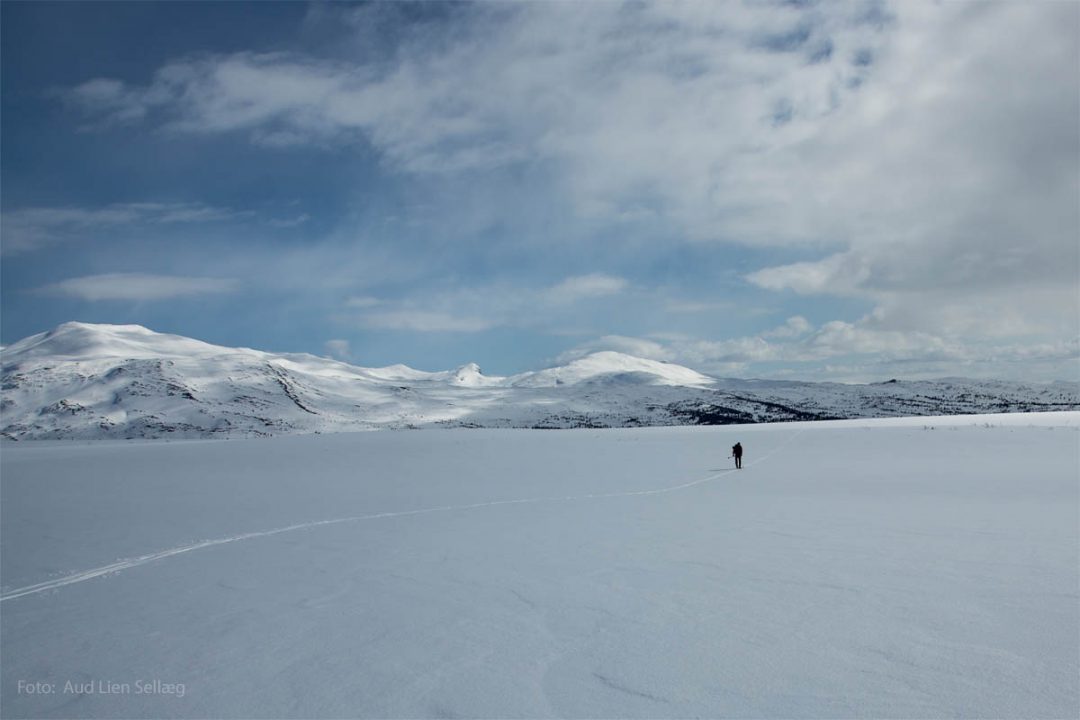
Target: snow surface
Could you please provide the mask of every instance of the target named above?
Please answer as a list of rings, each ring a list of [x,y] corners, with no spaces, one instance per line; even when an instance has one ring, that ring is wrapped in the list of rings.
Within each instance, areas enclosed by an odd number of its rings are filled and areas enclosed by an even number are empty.
[[[686,367],[610,352],[599,352],[561,366],[507,377],[485,376],[474,362],[450,371],[426,372],[399,365],[369,369],[306,354],[283,354],[217,346],[136,326],[65,323],[54,330],[27,338],[3,349],[0,437],[17,440],[50,439],[229,437],[416,427],[492,427],[547,428],[717,424],[868,417],[1080,409],[1080,383],[1062,383],[1038,386],[990,381],[952,380],[853,385],[712,379]]]
[[[3,640],[0,715],[17,717],[1076,717],[1080,708],[1080,517],[1080,413],[717,427],[558,431],[460,430],[289,436],[258,440],[7,444],[0,453],[0,577]],[[736,440],[746,448],[746,469],[734,472],[727,456]],[[29,694],[31,683],[52,684],[53,694]],[[87,687],[94,693],[63,692],[67,682]]]
[[[673,364],[640,358],[612,351],[600,351],[574,361],[565,366],[527,373],[510,378],[510,384],[521,387],[550,387],[564,384],[573,385],[602,378],[617,382],[623,379],[650,384],[693,387],[714,385],[715,380],[693,370]]]

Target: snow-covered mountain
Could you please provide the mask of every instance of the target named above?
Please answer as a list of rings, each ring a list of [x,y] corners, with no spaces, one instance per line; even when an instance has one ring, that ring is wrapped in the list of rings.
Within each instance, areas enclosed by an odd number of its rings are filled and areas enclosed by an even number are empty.
[[[1075,382],[1040,385],[958,379],[855,385],[714,379],[685,367],[612,352],[594,353],[563,366],[506,377],[485,376],[474,363],[446,372],[424,372],[401,365],[370,369],[307,354],[278,354],[243,348],[228,348],[178,336],[157,333],[140,326],[68,323],[2,348],[1,434],[8,439],[244,436],[432,426],[550,428],[743,423],[859,417],[1080,409],[1080,387]]]

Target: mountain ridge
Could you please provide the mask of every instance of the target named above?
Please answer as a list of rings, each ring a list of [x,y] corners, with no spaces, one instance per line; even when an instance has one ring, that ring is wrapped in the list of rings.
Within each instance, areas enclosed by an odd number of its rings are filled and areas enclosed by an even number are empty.
[[[1040,386],[993,380],[898,381],[861,385],[714,378],[682,366],[609,351],[593,353],[555,367],[507,376],[485,376],[474,362],[447,371],[427,372],[401,365],[367,368],[305,353],[280,353],[215,345],[187,337],[158,333],[139,325],[104,325],[70,322],[0,349],[2,389],[0,436],[9,439],[69,439],[250,436],[421,427],[530,427],[551,428],[744,423],[907,415],[928,415],[1080,409],[1080,385],[1071,382]]]

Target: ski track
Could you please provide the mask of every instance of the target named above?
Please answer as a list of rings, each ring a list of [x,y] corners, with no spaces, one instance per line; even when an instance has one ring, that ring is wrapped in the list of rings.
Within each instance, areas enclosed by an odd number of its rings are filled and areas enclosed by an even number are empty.
[[[378,513],[299,523],[265,531],[256,531],[228,537],[203,541],[137,557],[119,560],[111,564],[67,575],[47,581],[15,589],[0,597],[0,603],[104,576],[112,575],[133,568],[170,557],[205,548],[262,537],[266,537],[298,530],[351,522],[452,511],[467,510],[507,505],[549,502],[563,502],[593,499],[655,495],[677,491],[706,483],[737,471],[734,467],[687,483],[655,489],[552,497],[528,498]],[[768,453],[744,466],[751,467],[766,460],[796,439],[807,428],[800,428]]]

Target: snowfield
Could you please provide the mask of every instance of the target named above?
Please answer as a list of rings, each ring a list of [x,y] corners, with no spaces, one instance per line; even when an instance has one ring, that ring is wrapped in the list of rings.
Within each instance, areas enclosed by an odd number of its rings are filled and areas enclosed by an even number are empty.
[[[1080,709],[1080,518],[1080,412],[719,427],[557,431],[451,430],[288,436],[260,440],[5,443],[0,456],[3,717],[649,717],[1076,717]],[[745,469],[735,472],[726,456],[737,439],[746,448]]]

